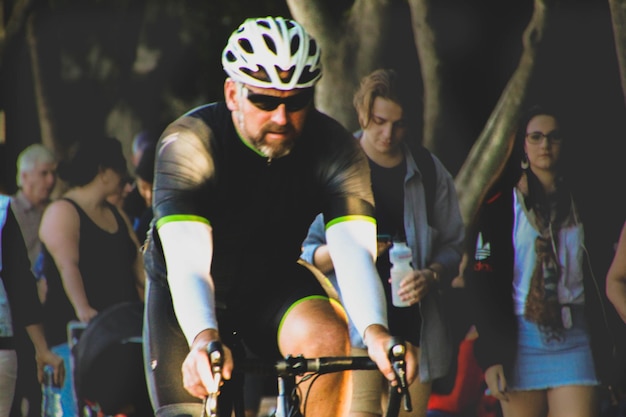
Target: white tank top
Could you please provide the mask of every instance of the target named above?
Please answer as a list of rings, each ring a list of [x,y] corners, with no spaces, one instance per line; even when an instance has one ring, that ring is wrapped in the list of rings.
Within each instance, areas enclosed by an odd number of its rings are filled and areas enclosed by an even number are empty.
[[[513,233],[515,258],[514,263],[514,272],[513,289],[516,314],[523,315],[527,296],[529,291],[530,282],[536,263],[535,240],[540,234],[529,221],[525,209],[522,194],[514,187],[514,222]],[[558,296],[560,304],[584,304],[583,269],[584,243],[584,231],[583,226],[576,217],[573,225],[561,229],[558,233],[558,240],[557,255],[561,273],[558,284]]]

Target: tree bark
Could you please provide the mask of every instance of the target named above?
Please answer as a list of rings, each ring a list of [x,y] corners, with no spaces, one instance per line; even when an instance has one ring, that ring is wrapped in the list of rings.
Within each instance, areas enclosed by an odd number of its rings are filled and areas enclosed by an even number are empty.
[[[381,65],[381,56],[388,31],[389,19],[386,19],[392,0],[356,0],[352,6],[346,13],[332,15],[325,0],[286,0],[292,15],[317,41],[322,51],[322,62],[324,74],[316,88],[316,105],[319,110],[334,117],[350,130],[358,129],[358,122],[352,103],[352,98],[361,78]]]
[[[12,12],[5,27],[0,23],[0,67],[3,63],[4,53],[6,46],[17,33],[24,27],[28,13],[32,5],[32,0],[18,0],[13,7]],[[4,10],[0,10],[0,16],[2,23],[4,22],[3,13]],[[4,9],[2,2],[0,0],[0,8]]]
[[[619,66],[622,91],[626,103],[626,0],[609,0],[609,4],[611,13],[613,31],[614,35],[617,57]]]
[[[440,155],[438,144],[438,140],[444,137],[445,126],[450,126],[446,121],[446,109],[444,104],[443,83],[441,73],[442,63],[437,50],[436,34],[429,22],[430,0],[409,0],[412,24],[414,31],[414,39],[420,63],[424,88],[423,101],[424,105],[423,114],[423,129],[422,144],[434,153]]]
[[[39,57],[38,46],[35,24],[35,14],[31,14],[28,18],[26,27],[27,31],[26,35],[31,62],[33,85],[35,94],[35,102],[40,129],[41,139],[42,144],[60,156],[56,144],[54,132],[54,126],[50,111],[50,107],[48,102],[42,77],[41,64]]]
[[[534,0],[534,10],[530,21],[523,34],[523,49],[519,64],[509,81],[484,128],[460,170],[455,180],[462,215],[466,224],[471,223],[486,193],[501,172],[513,147],[516,125],[522,108],[525,104],[529,83],[534,72],[538,50],[545,33],[551,5],[554,0]]]

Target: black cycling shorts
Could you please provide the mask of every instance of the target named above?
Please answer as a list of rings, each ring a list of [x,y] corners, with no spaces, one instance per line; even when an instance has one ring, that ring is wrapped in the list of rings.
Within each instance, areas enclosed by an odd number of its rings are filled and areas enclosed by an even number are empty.
[[[295,263],[278,272],[280,278],[271,282],[278,282],[262,294],[247,294],[231,303],[227,309],[217,309],[218,322],[222,339],[229,348],[233,349],[233,345],[241,343],[258,356],[272,361],[281,357],[278,347],[278,331],[282,318],[293,304],[309,296],[327,296],[322,286],[310,270],[302,265]],[[151,399],[155,408],[170,404],[200,401],[187,393],[182,384],[181,371],[182,363],[190,350],[174,314],[169,288],[160,282],[149,279],[146,295],[146,306],[144,328],[144,356]],[[242,351],[234,345],[235,359],[238,351]]]

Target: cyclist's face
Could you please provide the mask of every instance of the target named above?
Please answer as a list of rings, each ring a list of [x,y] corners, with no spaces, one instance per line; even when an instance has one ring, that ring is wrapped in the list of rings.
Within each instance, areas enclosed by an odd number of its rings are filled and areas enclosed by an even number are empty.
[[[297,138],[302,132],[305,121],[312,102],[312,90],[293,90],[285,91],[274,89],[266,89],[237,84],[229,78],[225,84],[225,96],[228,107],[232,112],[233,121],[239,134],[254,147],[268,157],[277,158],[288,154],[293,147]]]

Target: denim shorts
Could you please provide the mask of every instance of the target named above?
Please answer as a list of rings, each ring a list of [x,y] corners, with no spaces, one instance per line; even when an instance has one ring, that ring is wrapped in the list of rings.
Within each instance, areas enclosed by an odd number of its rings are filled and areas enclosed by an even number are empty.
[[[542,330],[536,323],[529,322],[522,316],[518,316],[518,349],[511,375],[507,380],[509,389],[513,391],[518,390],[540,390],[562,386],[580,385],[587,386],[599,385],[591,352],[589,335],[583,306],[571,306],[572,326],[568,329],[553,331]]]

